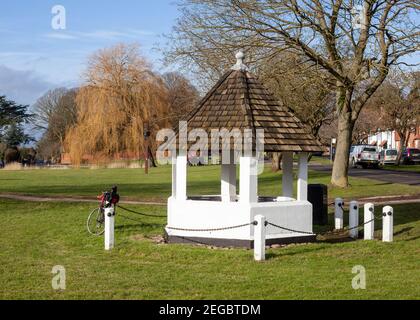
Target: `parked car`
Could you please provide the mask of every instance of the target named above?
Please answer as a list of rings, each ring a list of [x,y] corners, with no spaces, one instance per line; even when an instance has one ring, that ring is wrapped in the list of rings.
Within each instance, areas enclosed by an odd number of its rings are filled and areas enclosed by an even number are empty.
[[[420,149],[414,148],[408,148],[403,152],[401,160],[403,164],[420,164]]]
[[[364,168],[371,166],[375,168],[379,168],[379,162],[380,156],[377,147],[368,145],[357,145],[351,147],[350,153],[350,157],[349,159],[351,167],[355,168],[360,165]]]
[[[395,149],[388,149],[386,150],[382,150],[380,153],[380,163],[381,165],[390,164],[395,164],[397,159],[398,153],[399,152]]]

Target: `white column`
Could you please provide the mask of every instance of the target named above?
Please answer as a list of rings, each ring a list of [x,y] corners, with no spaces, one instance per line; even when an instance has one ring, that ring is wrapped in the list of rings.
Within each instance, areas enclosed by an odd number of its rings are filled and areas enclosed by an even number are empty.
[[[383,236],[383,242],[392,242],[393,240],[393,208],[389,206],[387,206],[383,208],[383,232],[382,230]]]
[[[256,202],[258,201],[257,190],[258,177],[257,174],[257,162],[256,158],[249,156],[244,156],[240,158],[240,202],[245,203]]]
[[[171,156],[172,168],[172,197],[176,198],[177,190],[176,191],[177,183],[177,177],[176,170],[177,166],[176,165],[176,161],[177,157],[176,156],[176,151],[174,154],[173,152]]]
[[[366,203],[364,206],[364,224],[365,222],[364,229],[364,240],[373,240],[374,238],[374,204],[372,203]],[[367,222],[372,221],[369,223]]]
[[[351,201],[349,205],[350,205],[349,214],[349,228],[352,230],[349,230],[349,234],[351,238],[357,239],[358,237],[358,228],[356,228],[359,224],[359,206],[357,201]]]
[[[105,208],[104,211],[105,225],[104,236],[105,246],[105,250],[111,250],[115,245],[114,231],[115,219],[115,212],[113,207],[109,207],[111,208]]]
[[[265,217],[261,215],[257,215],[256,217],[255,215],[255,220],[258,224],[254,226],[254,259],[257,261],[261,261],[265,260],[265,244],[266,230],[265,221],[266,221]]]
[[[335,222],[335,228],[336,230],[340,230],[343,229],[344,225],[343,218],[344,208],[344,204],[343,199],[339,198],[336,198],[335,201],[335,212],[334,216]]]
[[[297,193],[297,200],[302,201],[307,201],[307,196],[308,174],[308,154],[306,153],[301,153],[299,154],[298,167],[298,172]]]
[[[230,202],[231,201],[235,201],[236,199],[236,165],[234,164],[222,164],[221,169],[221,191],[222,201]]]
[[[176,199],[179,200],[186,200],[187,196],[187,162],[187,156],[185,151],[180,150],[176,161]]]
[[[285,152],[283,153],[282,154],[282,184],[283,196],[286,197],[293,197],[293,152]]]

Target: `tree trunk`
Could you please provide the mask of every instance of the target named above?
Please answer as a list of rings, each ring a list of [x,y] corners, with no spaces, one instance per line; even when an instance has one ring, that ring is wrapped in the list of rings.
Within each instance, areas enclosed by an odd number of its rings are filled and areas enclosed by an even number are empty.
[[[339,113],[338,120],[338,132],[336,149],[332,172],[331,183],[332,185],[343,188],[348,187],[348,178],[349,156],[350,149],[352,141],[352,136],[355,122],[353,119],[351,109],[351,101],[352,91],[345,91],[343,90],[337,94],[337,109]]]
[[[277,171],[281,170],[281,164],[282,154],[277,152],[273,152],[272,155],[272,170],[273,172],[277,172]]]
[[[398,153],[397,157],[396,164],[398,167],[400,165],[403,152],[406,147],[407,143],[407,139],[406,134],[402,133],[404,132],[397,131],[397,132],[400,137],[400,141]]]

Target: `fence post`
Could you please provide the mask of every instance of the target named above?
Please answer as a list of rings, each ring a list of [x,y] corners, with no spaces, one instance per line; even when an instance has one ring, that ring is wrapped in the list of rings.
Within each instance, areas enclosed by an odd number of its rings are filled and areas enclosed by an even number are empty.
[[[364,224],[365,222],[364,229],[364,240],[373,240],[374,238],[374,204],[372,203],[366,203],[364,206]],[[369,223],[367,222],[372,221]]]
[[[357,201],[352,201],[350,202],[349,219],[349,228],[352,230],[349,230],[350,237],[357,239],[358,237],[358,230],[357,226],[359,225],[359,206]]]
[[[383,208],[383,242],[392,242],[393,240],[393,208],[389,206],[387,206]]]
[[[255,216],[255,218],[256,224],[254,227],[254,259],[257,261],[261,261],[265,260],[265,244],[266,228],[265,224],[266,220],[264,216],[260,215]]]
[[[110,250],[115,247],[114,229],[115,211],[114,207],[109,207],[111,208],[105,208],[104,210],[105,222],[105,232],[104,236],[105,242],[105,250]]]
[[[335,229],[338,230],[343,229],[344,225],[343,221],[344,203],[343,199],[339,198],[336,198],[335,201],[335,215],[334,213],[335,221]]]

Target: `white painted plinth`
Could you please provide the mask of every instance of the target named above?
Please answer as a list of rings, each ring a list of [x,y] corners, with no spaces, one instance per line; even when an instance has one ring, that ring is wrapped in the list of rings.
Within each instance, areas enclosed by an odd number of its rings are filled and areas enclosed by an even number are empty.
[[[365,222],[364,229],[364,240],[373,240],[374,238],[374,204],[372,203],[366,203],[364,206],[364,224]]]
[[[173,197],[168,198],[168,227],[191,229],[206,229],[226,227],[249,223],[255,220],[256,215],[263,215],[267,221],[291,229],[312,232],[312,204],[307,201],[297,201],[291,198],[281,197],[277,198],[277,201],[269,202],[264,202],[244,203],[240,201],[234,202],[210,201],[188,200],[180,200]],[[240,240],[254,240],[254,226],[251,225],[235,229],[216,231],[189,231],[173,230],[166,227],[167,236],[184,237],[191,237]],[[272,226],[266,226],[266,239],[273,239],[308,236],[304,234],[282,230]]]
[[[393,208],[389,206],[387,206],[383,208],[383,242],[392,242],[393,240]]]
[[[335,229],[339,230],[342,229],[343,229],[344,225],[343,216],[344,208],[344,204],[343,199],[339,198],[336,198],[335,201],[335,212],[334,210]]]
[[[114,208],[112,207],[110,208],[106,208],[104,209],[105,221],[105,233],[104,231],[105,250],[110,250],[115,247],[114,229],[115,221]]]
[[[265,224],[266,220],[264,216],[258,214],[255,218],[256,224],[254,227],[254,259],[257,261],[261,261],[265,260],[265,248],[266,244],[265,240],[266,234],[266,228]]]
[[[359,232],[357,227],[359,224],[359,206],[357,201],[351,201],[350,203],[349,216],[349,233],[350,237],[356,239],[358,238],[358,234]]]

